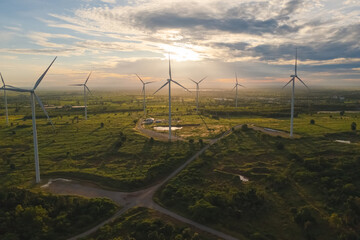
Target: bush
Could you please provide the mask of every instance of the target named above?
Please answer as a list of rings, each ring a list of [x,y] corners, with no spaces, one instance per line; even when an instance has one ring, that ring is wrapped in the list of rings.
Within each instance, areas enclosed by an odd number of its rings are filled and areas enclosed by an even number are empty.
[[[212,222],[218,219],[219,215],[220,212],[219,212],[217,207],[214,206],[210,203],[203,199],[200,199],[193,205],[189,207],[189,209],[192,213],[194,218],[202,222]]]
[[[357,125],[355,122],[352,122],[351,125],[351,129],[352,131],[356,131]]]
[[[100,128],[103,128],[104,127],[104,123],[102,122],[101,121]]]
[[[313,119],[311,119],[310,122],[310,124],[313,124],[311,125],[315,124],[315,120]]]
[[[283,150],[284,148],[284,144],[281,142],[277,142],[276,144],[276,148],[279,150]]]
[[[247,131],[249,129],[247,124],[243,124],[241,128],[242,131]]]

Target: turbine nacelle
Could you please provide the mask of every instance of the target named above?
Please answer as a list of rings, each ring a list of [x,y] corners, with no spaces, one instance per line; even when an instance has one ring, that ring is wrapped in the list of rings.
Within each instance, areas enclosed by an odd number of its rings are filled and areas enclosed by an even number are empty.
[[[293,77],[291,78],[296,77],[297,77],[297,75],[290,75],[290,77]]]

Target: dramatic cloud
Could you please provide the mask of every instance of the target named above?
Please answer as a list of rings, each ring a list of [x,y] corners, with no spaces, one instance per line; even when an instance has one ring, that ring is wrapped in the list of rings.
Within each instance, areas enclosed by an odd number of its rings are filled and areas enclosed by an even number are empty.
[[[188,61],[188,68],[196,62],[203,61],[214,67],[215,63],[223,68],[218,71],[234,71],[234,65],[244,73],[243,77],[255,79],[266,78],[266,81],[275,81],[278,70],[292,69],[295,48],[298,48],[299,62],[302,66],[303,71],[308,71],[310,75],[316,72],[321,76],[338,72],[337,78],[352,79],[359,77],[360,35],[360,2],[352,0],[341,1],[329,0],[245,0],[241,1],[221,0],[134,0],[130,1],[102,0],[83,0],[81,4],[61,10],[51,10],[40,18],[35,18],[44,26],[26,31],[24,24],[15,23],[0,28],[1,37],[7,45],[0,47],[0,51],[8,56],[12,54],[55,55],[78,58],[78,66],[92,65],[100,69],[103,65],[103,71],[116,70],[124,66],[124,62],[138,66],[154,74],[147,59],[153,64],[162,64],[168,53],[177,61]],[[221,77],[214,73],[218,79],[228,79],[233,75]],[[17,44],[19,38],[24,39],[25,44]],[[256,71],[252,75],[250,71]]]

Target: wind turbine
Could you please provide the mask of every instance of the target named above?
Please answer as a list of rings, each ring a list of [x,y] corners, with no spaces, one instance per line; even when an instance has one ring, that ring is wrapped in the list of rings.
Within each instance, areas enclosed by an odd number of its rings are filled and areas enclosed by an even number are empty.
[[[5,108],[6,122],[6,126],[10,125],[9,124],[8,118],[8,114],[7,99],[7,94],[5,89],[6,85],[3,78],[1,72],[0,74],[3,85],[2,89],[3,87],[4,89],[4,100]]]
[[[90,94],[92,94],[90,90],[87,86],[86,84],[88,81],[90,77],[92,72],[91,71],[87,78],[85,82],[83,83],[85,84],[71,84],[71,86],[83,86],[84,88],[84,102],[85,116],[85,120],[87,120],[87,92],[88,90]]]
[[[244,86],[238,83],[237,73],[235,73],[236,79],[236,83],[233,89],[232,90],[236,89],[236,93],[235,106],[236,108],[238,105],[238,86],[240,86],[244,88],[245,88]]]
[[[189,90],[177,82],[172,79],[171,71],[170,56],[169,54],[169,79],[167,79],[167,82],[156,91],[153,93],[155,94],[164,87],[168,84],[169,86],[169,141],[171,141],[171,82],[172,82],[178,85],[183,88],[187,91],[190,92]]]
[[[295,60],[295,73],[294,75],[290,75],[291,79],[283,88],[284,88],[289,84],[292,82],[292,89],[291,106],[291,115],[290,132],[290,137],[293,137],[293,127],[294,109],[294,103],[295,85],[295,79],[297,79],[309,90],[310,90],[306,84],[298,77],[297,72],[297,49],[296,47]]]
[[[30,93],[32,116],[33,138],[34,148],[35,166],[36,178],[36,183],[40,183],[40,169],[39,165],[38,146],[37,134],[36,125],[35,104],[36,100],[44,112],[47,118],[52,125],[53,126],[52,122],[47,113],[44,106],[41,101],[39,97],[36,95],[35,91],[38,86],[56,59],[57,58],[56,56],[49,66],[36,82],[33,88],[31,89],[24,89],[11,86],[7,85],[6,86],[1,88],[1,89],[10,91],[21,92],[26,92]]]
[[[189,79],[196,84],[196,110],[198,113],[198,108],[199,92],[199,85],[207,76],[203,78],[198,82],[197,82],[190,78]]]
[[[136,74],[135,74],[139,79],[142,83],[143,85],[142,91],[143,95],[143,104],[144,112],[144,116],[146,116],[146,101],[145,99],[146,95],[145,90],[145,86],[148,84],[153,83],[153,81],[149,82],[145,82]]]

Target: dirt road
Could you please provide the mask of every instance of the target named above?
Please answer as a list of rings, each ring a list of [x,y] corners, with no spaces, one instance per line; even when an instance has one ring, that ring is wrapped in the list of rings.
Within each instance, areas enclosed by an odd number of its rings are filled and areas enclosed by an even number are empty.
[[[176,219],[192,225],[196,228],[214,235],[222,239],[231,240],[236,240],[236,238],[203,225],[188,219],[160,206],[152,200],[156,191],[168,181],[181,171],[189,164],[197,158],[212,145],[221,139],[227,136],[232,132],[228,130],[219,137],[213,140],[190,158],[184,163],[159,183],[148,188],[134,192],[120,192],[105,190],[93,185],[88,184],[76,181],[71,181],[64,179],[51,180],[46,184],[42,186],[45,189],[50,192],[57,194],[61,194],[78,195],[88,197],[105,197],[112,200],[123,207],[123,208],[110,218],[96,226],[78,235],[69,239],[73,240],[87,236],[97,230],[102,226],[112,221],[117,217],[121,215],[131,208],[137,206],[141,206],[151,208],[170,216]],[[235,127],[236,130],[240,125]]]

